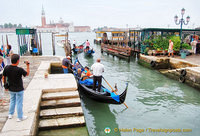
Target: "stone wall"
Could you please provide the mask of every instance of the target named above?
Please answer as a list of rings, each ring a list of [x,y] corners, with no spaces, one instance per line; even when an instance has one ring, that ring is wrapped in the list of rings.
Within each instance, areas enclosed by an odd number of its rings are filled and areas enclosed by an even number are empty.
[[[139,59],[138,63],[149,68],[151,68],[159,70],[160,72],[161,73],[171,78],[179,81],[180,82],[185,83],[191,86],[200,90],[200,65],[194,64],[190,62],[183,60],[174,58],[162,57],[150,56],[140,55],[140,61]]]

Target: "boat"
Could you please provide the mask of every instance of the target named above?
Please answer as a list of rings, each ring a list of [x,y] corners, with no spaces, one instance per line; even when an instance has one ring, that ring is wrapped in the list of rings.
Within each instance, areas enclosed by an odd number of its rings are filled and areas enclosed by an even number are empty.
[[[65,42],[67,40],[58,40],[57,43],[57,45],[63,48],[64,48]]]
[[[88,57],[92,56],[95,52],[93,49],[89,48],[88,51],[85,47],[84,52],[85,56],[89,56]]]
[[[83,47],[85,46],[82,45],[78,45],[80,46],[75,46],[77,47],[72,49],[75,54],[83,52]]]
[[[104,103],[115,104],[120,104],[124,103],[126,96],[128,87],[128,83],[126,83],[126,86],[124,91],[119,95],[114,92],[111,91],[102,85],[101,90],[100,92],[97,91],[92,89],[93,87],[93,81],[92,77],[88,77],[88,79],[85,79],[83,82],[82,78],[79,78],[77,73],[75,68],[74,70],[74,74],[78,84],[79,91],[84,93],[85,94],[90,98],[96,101]],[[83,67],[77,59],[76,59],[74,63],[75,65],[77,61],[80,65],[83,70]]]

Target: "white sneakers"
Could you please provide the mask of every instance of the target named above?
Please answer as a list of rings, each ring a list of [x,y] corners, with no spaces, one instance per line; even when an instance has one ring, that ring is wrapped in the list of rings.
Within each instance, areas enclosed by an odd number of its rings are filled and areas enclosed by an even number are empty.
[[[17,118],[17,122],[20,122],[27,119],[29,117],[25,116],[21,117],[23,118]],[[9,114],[8,117],[8,119],[12,119],[13,117],[13,115]]]
[[[17,122],[20,122],[27,119],[29,117],[25,116],[21,117],[23,118],[17,118]]]
[[[9,114],[8,117],[8,119],[12,119],[13,115]]]

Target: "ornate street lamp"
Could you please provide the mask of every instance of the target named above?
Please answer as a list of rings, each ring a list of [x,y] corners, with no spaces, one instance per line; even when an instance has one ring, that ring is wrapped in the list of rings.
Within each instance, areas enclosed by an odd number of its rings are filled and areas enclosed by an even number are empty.
[[[181,44],[180,49],[182,49],[182,26],[183,24],[186,25],[188,24],[190,20],[190,16],[187,16],[186,19],[186,23],[184,19],[183,20],[183,16],[185,13],[185,9],[183,8],[182,7],[181,12],[182,17],[178,22],[178,17],[176,14],[174,17],[175,24],[177,25],[181,24],[180,34]]]

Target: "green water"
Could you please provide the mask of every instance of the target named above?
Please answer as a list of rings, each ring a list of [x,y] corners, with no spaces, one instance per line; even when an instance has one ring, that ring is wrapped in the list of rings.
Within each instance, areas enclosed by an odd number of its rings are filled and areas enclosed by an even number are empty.
[[[124,60],[120,60],[117,58],[104,54],[102,55],[98,56],[102,58],[102,62],[105,66],[105,70],[104,77],[114,86],[115,83],[117,83],[120,94],[122,92],[125,86],[125,82],[129,83],[128,93],[125,102],[129,107],[127,110],[124,105],[117,105],[101,104],[93,101],[83,96],[84,112],[86,119],[88,129],[90,135],[105,135],[104,130],[107,126],[111,129],[111,133],[108,135],[120,135],[127,136],[131,135],[144,136],[170,136],[198,136],[200,132],[200,92],[186,85],[170,79],[162,75],[157,71],[148,69],[137,64],[137,60],[133,60],[129,63]],[[192,132],[176,132],[171,133],[159,132],[158,133],[152,132],[133,132],[133,128],[144,130],[144,131],[152,129],[192,129]],[[85,63],[90,66],[93,62],[93,60],[86,60]],[[122,130],[121,132],[114,132],[115,128]],[[122,132],[123,129],[129,132]]]
[[[95,62],[97,58],[101,58],[105,68],[104,76],[113,87],[115,83],[117,83],[119,94],[124,90],[126,82],[130,83],[125,103],[130,107],[127,110],[124,105],[116,105],[99,103],[92,100],[83,95],[81,99],[89,135],[92,136],[103,136],[105,135],[116,136],[120,135],[125,136],[200,136],[200,91],[197,90],[179,82],[168,78],[164,76],[155,70],[148,69],[138,64],[136,59],[133,58],[129,63],[125,60],[105,54],[100,54],[100,46],[92,44],[92,46],[96,52],[93,58],[86,58],[82,53],[72,58],[78,57],[80,61],[84,66],[86,65],[90,66]],[[92,43],[95,37],[95,33],[70,33],[69,36],[71,41],[75,39],[80,44],[88,39]],[[42,36],[45,55],[50,55],[52,54],[50,34],[43,34]],[[193,132],[173,132],[169,133],[161,132],[149,132],[150,129],[182,129],[191,129]],[[63,48],[56,46],[56,55],[64,56]],[[61,133],[66,136],[70,134],[62,130],[51,131],[57,136]],[[110,128],[111,132],[107,135],[104,131],[105,128]],[[132,132],[136,129],[144,132]],[[47,131],[47,135],[53,134]],[[102,83],[106,86],[105,82]]]
[[[168,78],[158,72],[158,71],[149,69],[142,66],[137,63],[137,59],[132,59],[129,63],[125,60],[114,57],[105,53],[101,54],[99,45],[92,45],[96,52],[93,58],[85,58],[83,54],[78,55],[80,62],[84,65],[91,66],[95,62],[97,58],[101,58],[103,63],[105,67],[105,71],[104,76],[107,80],[113,87],[115,83],[117,83],[119,94],[123,91],[125,87],[125,83],[128,82],[129,86],[127,95],[125,103],[130,107],[127,110],[124,105],[120,105],[104,104],[96,102],[90,99],[83,95],[82,100],[82,104],[84,109],[84,113],[89,133],[92,136],[112,135],[114,136],[118,135],[127,136],[133,135],[140,136],[199,136],[200,132],[200,92],[197,90],[179,82]],[[149,133],[150,129],[174,129],[183,131],[183,129],[191,129],[193,132],[173,132],[169,133],[161,132],[150,132]],[[104,133],[104,129],[109,127],[111,131],[109,134]],[[139,129],[141,133],[132,130]],[[106,85],[105,81],[103,84]]]

